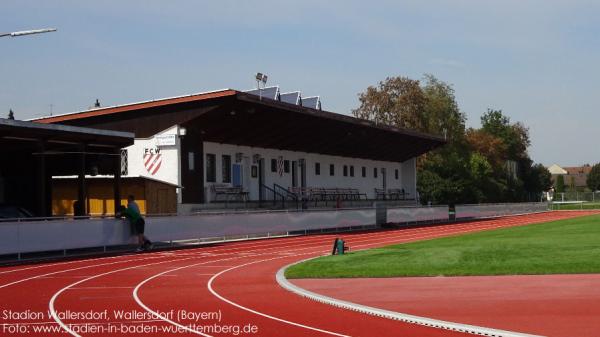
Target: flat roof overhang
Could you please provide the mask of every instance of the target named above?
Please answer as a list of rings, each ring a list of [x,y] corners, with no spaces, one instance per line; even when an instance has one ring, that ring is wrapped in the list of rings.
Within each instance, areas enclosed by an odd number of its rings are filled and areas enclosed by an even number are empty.
[[[200,130],[203,140],[214,142],[321,154],[386,161],[401,162],[411,159],[445,144],[445,140],[441,137],[383,125],[377,125],[373,122],[343,115],[260,98],[246,93],[238,93],[231,107],[212,110],[195,119],[192,125]]]
[[[134,138],[134,133],[106,130],[57,124],[44,124],[24,121],[5,119],[0,118],[0,143],[11,142],[44,141],[48,144],[74,144],[84,144],[94,147],[99,147],[122,148],[133,144]]]

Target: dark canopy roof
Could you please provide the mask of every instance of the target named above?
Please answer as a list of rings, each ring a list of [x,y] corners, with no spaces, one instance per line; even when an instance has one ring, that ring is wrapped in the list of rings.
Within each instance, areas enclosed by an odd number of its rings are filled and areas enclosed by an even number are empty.
[[[204,141],[342,156],[377,160],[401,162],[420,155],[446,143],[441,137],[383,125],[378,125],[373,122],[348,116],[273,100],[248,93],[231,90],[213,92],[86,111],[58,116],[36,119],[41,123],[59,123],[86,126],[112,130],[133,131],[137,137],[150,137],[158,132],[178,124],[188,128],[188,133],[196,133]]]
[[[52,147],[52,144],[61,144],[56,146],[63,147],[70,144],[75,145],[83,144],[89,147],[100,148],[122,148],[133,144],[134,134],[129,132],[123,132],[65,125],[55,124],[43,124],[25,121],[13,120],[0,118],[0,145],[13,144],[20,142],[45,141],[48,147]]]

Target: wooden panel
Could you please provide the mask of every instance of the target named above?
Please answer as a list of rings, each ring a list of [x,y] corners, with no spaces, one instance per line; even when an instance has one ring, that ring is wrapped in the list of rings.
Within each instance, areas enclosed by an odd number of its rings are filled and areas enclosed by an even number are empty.
[[[88,194],[87,202],[90,215],[98,216],[105,215],[109,216],[114,215],[114,194],[113,190],[112,179],[86,179],[87,184]],[[57,216],[68,215],[74,215],[73,208],[74,203],[77,199],[77,184],[75,179],[54,179],[52,185],[52,214]],[[127,198],[130,194],[134,196],[142,214],[151,213],[157,213],[155,212],[147,211],[148,199],[146,188],[143,179],[137,178],[133,179],[121,179],[121,205],[127,205]],[[167,186],[175,192],[175,188],[165,184],[157,183],[162,186]],[[154,197],[150,195],[150,203],[152,203]],[[173,197],[176,202],[176,197]]]

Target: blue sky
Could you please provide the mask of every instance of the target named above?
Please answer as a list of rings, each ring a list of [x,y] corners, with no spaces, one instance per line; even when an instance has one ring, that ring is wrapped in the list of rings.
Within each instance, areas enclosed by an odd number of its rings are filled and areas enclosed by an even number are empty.
[[[225,1],[3,1],[0,31],[4,32],[45,27],[57,27],[59,32],[19,38],[0,38],[0,115],[5,116],[11,107],[20,119],[87,109],[98,97],[104,106],[226,88],[249,89],[256,85],[252,77],[258,70],[269,75],[269,84],[278,84],[283,91],[301,90],[304,95],[320,95],[325,110],[347,114],[358,105],[357,93],[389,76],[406,76],[417,79],[429,73],[453,85],[461,109],[468,115],[468,126],[479,127],[479,118],[488,108],[501,109],[514,121],[520,121],[529,127],[532,140],[530,155],[534,160],[545,164],[578,165],[600,161],[600,149],[595,144],[600,123],[597,102],[600,74],[600,3],[592,1],[515,0],[493,1]]]

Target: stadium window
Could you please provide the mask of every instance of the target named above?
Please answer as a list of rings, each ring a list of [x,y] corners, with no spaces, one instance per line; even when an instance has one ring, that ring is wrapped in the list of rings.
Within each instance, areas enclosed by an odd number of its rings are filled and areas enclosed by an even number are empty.
[[[330,174],[330,176],[334,176],[335,174],[335,168],[334,164],[330,164],[329,170]]]
[[[207,182],[216,182],[216,155],[214,154],[206,154],[206,178]]]
[[[231,156],[229,155],[222,155],[222,182],[225,183],[230,183],[231,181]]]
[[[348,169],[347,165],[344,165],[343,168],[343,176],[347,176],[348,174]]]
[[[350,177],[354,177],[354,166],[350,166]]]
[[[284,171],[285,173],[289,173],[290,171],[290,162],[289,160],[285,160],[284,163]]]
[[[363,166],[362,169],[362,177],[366,177],[366,167]]]
[[[397,169],[395,169],[395,179],[398,180],[399,178],[399,170]]]
[[[315,163],[315,175],[320,175],[320,163]]]
[[[277,172],[277,159],[271,159],[271,172]]]
[[[373,174],[374,178],[377,178],[378,174],[378,171],[376,167],[374,167]]]

